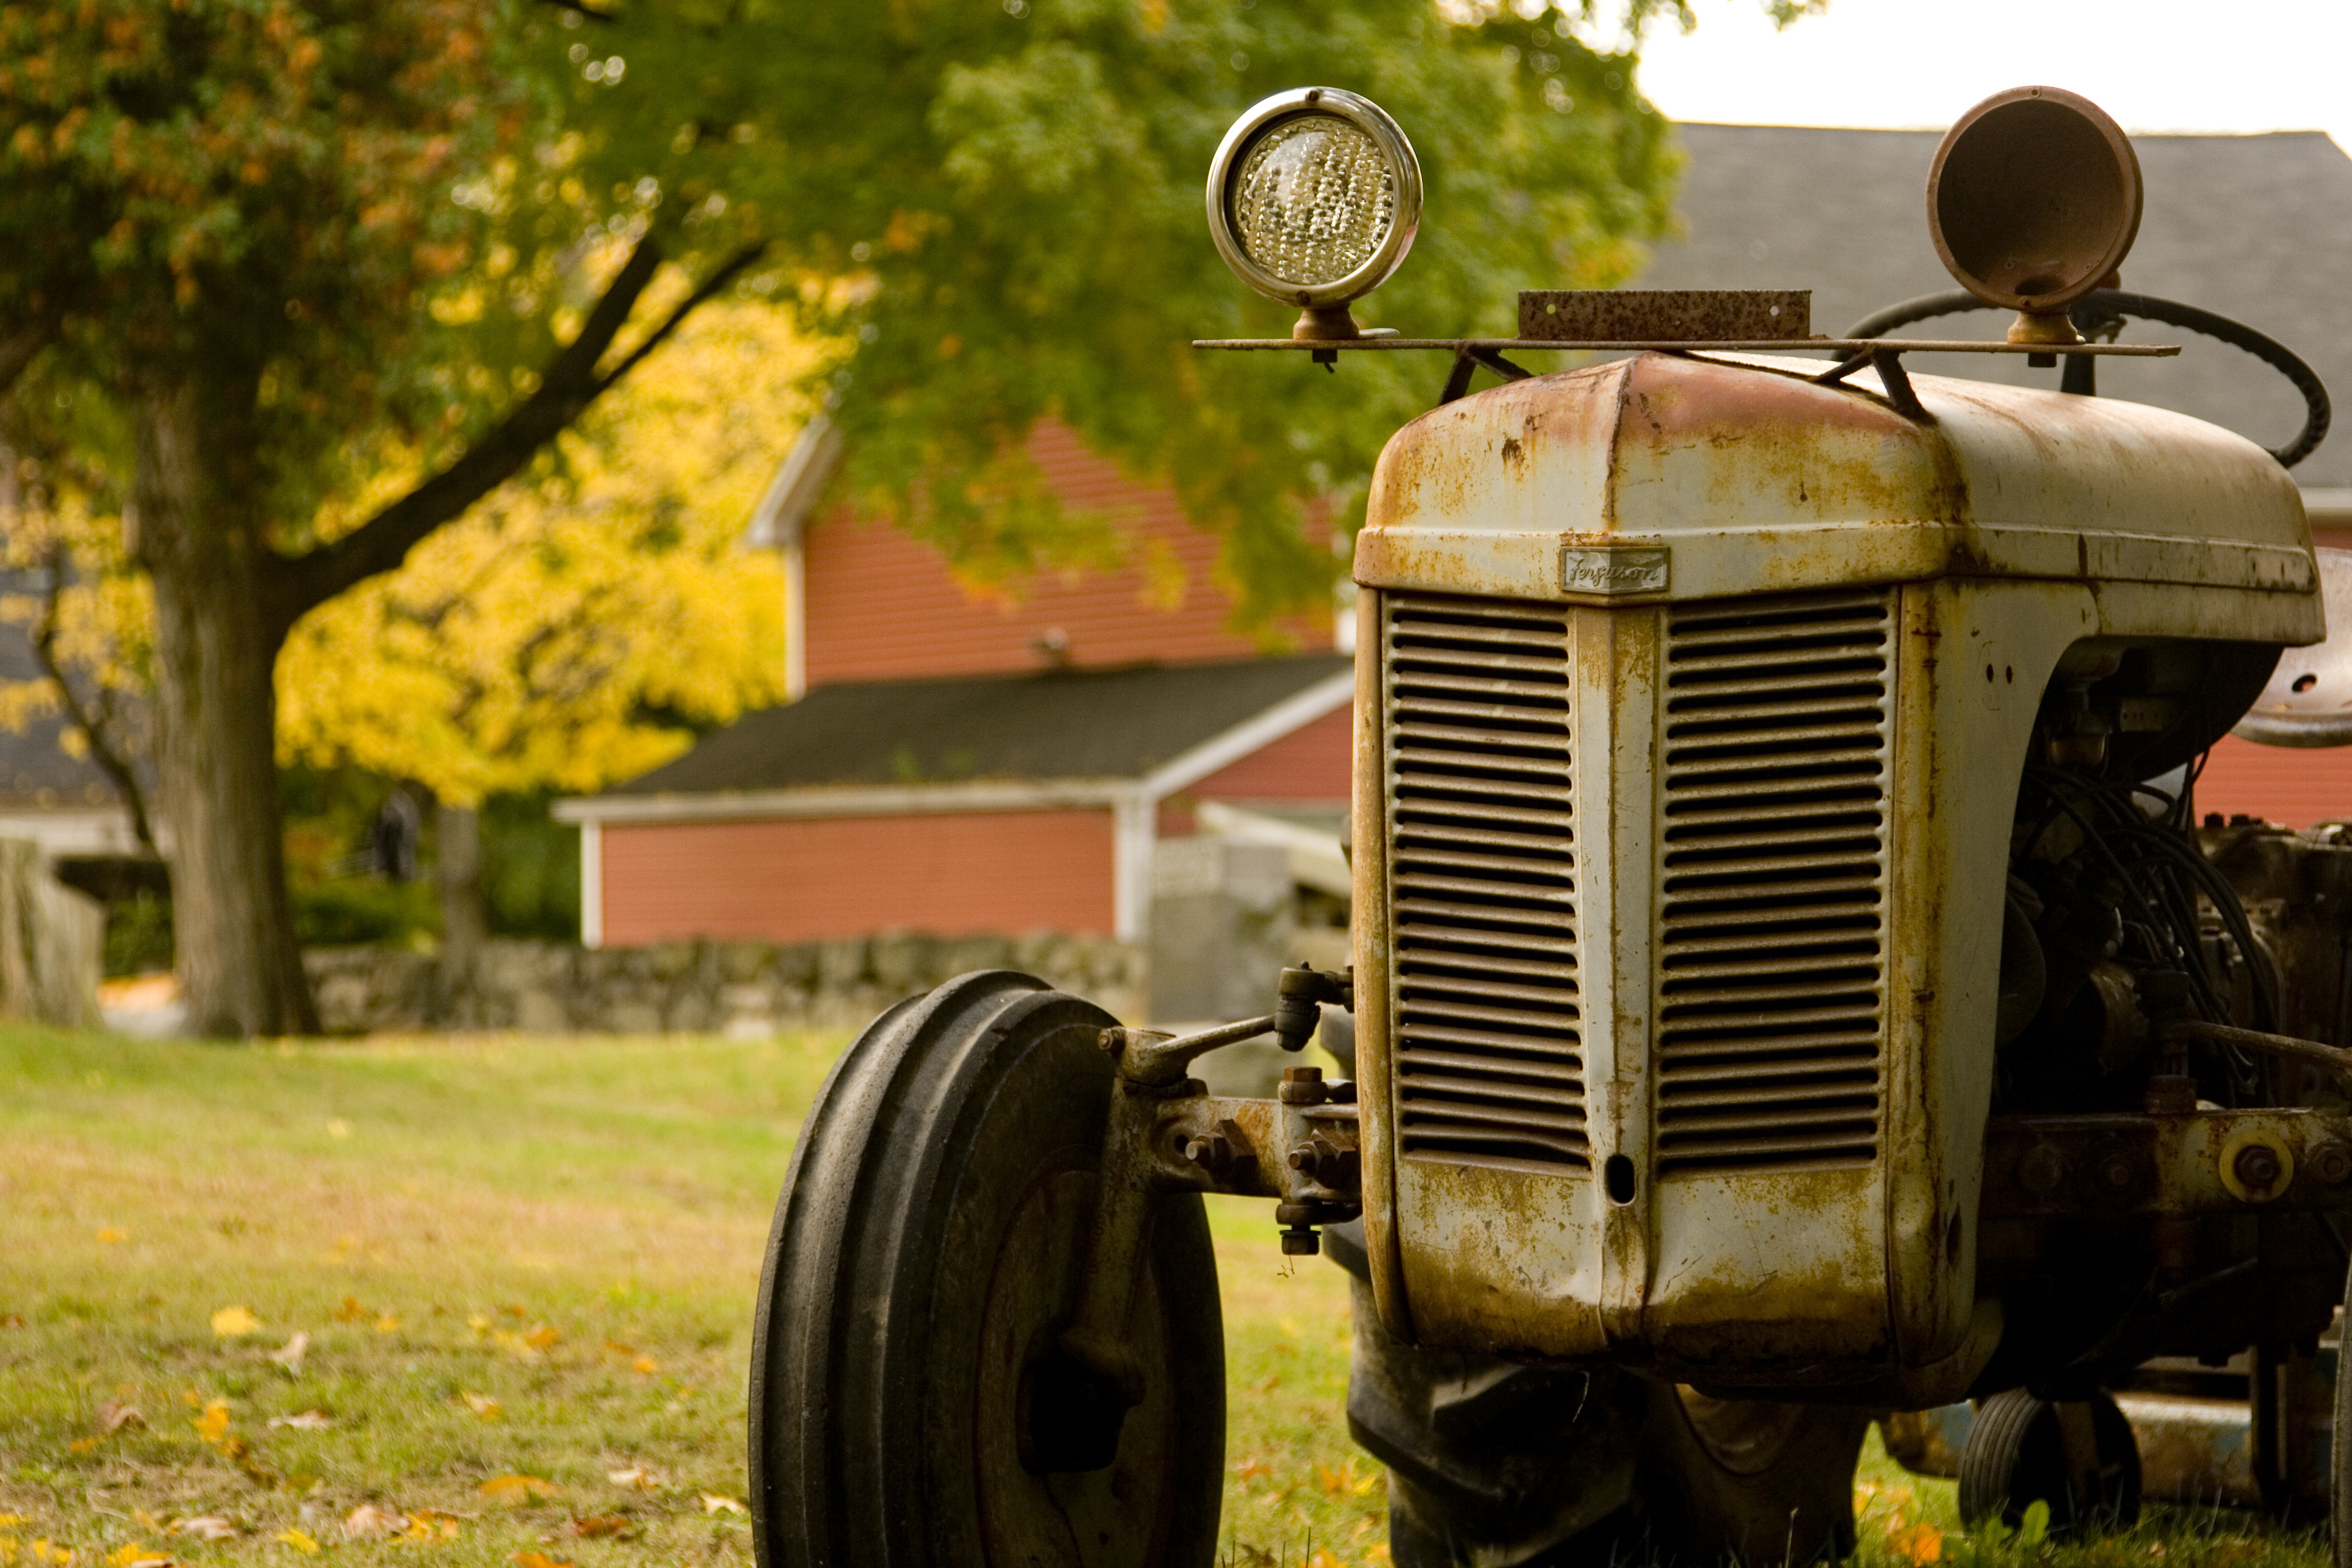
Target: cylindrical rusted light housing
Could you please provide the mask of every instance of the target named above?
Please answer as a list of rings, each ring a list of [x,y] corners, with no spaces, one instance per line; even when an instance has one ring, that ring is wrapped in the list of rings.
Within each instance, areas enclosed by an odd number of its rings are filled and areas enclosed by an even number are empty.
[[[1997,94],[1972,107],[1948,132],[1936,153],[1927,186],[1929,229],[1939,258],[1963,287],[1989,304],[2022,312],[2009,334],[2011,342],[2079,342],[2066,318],[2067,306],[2113,278],[2136,237],[2144,201],[2136,153],[2119,125],[2088,100],[2057,88],[2029,85]]]

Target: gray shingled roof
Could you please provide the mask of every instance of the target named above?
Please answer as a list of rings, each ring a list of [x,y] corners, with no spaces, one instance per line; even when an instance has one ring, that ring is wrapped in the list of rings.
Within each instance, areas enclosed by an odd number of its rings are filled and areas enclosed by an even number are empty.
[[[879,785],[964,781],[1131,778],[1143,774],[1352,665],[1347,655],[1315,655],[1228,663],[828,684],[793,703],[761,710],[707,737],[679,760],[614,789],[608,797],[855,784]]]
[[[2121,275],[2126,288],[2195,304],[2242,321],[2277,339],[2309,363],[2342,405],[2335,435],[2294,471],[2305,487],[2352,487],[2352,161],[2319,132],[2256,135],[2147,135],[2133,138],[2146,184],[2145,219]],[[1924,187],[1938,133],[1685,123],[1677,131],[1689,157],[1679,200],[1687,237],[1661,247],[1639,286],[1660,288],[1811,288],[1814,331],[1835,333],[1883,305],[1958,287],[1936,258],[1926,229]],[[2237,351],[2153,324],[2133,323],[2124,341],[2183,342],[2179,361],[2101,363],[2101,393],[2166,406],[2238,430],[2269,447],[2283,445],[2301,424],[2302,400],[2273,371]],[[2058,373],[2029,371],[2018,361],[1947,355],[1913,360],[1919,372],[2055,385]],[[1987,310],[1907,330],[1909,335],[1999,335],[2004,319]]]

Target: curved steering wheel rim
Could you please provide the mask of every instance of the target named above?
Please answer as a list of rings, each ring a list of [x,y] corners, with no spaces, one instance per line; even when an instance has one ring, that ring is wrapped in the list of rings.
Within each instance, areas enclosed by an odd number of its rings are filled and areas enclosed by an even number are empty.
[[[2099,289],[2073,304],[2069,313],[2079,331],[2119,317],[2147,319],[2208,336],[2253,355],[2283,374],[2305,398],[2306,415],[2303,428],[2292,441],[2270,451],[2283,467],[2293,468],[2317,447],[2326,436],[2333,417],[2329,396],[2316,374],[2297,355],[2274,340],[2239,322],[2192,305],[2126,290]],[[1857,322],[1843,334],[1850,338],[1875,338],[1916,321],[1968,310],[1995,309],[1975,296],[1961,290],[1915,298],[1883,309]]]

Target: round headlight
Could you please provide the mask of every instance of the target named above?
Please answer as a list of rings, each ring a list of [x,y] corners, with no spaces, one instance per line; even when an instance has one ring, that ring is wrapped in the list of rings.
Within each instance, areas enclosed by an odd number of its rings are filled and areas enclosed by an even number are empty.
[[[1401,128],[1371,101],[1340,89],[1309,88],[1278,93],[1254,105],[1228,131],[1213,160],[1205,192],[1210,228],[1220,253],[1235,275],[1259,293],[1314,310],[1332,310],[1371,290],[1390,276],[1412,247],[1421,214],[1422,192],[1418,163]]]

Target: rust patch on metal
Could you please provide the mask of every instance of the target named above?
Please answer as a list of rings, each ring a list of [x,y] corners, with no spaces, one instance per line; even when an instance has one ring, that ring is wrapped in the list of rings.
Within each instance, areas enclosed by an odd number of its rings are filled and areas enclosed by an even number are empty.
[[[1743,342],[1799,340],[1811,336],[1810,289],[1587,290],[1521,290],[1519,297],[1519,338],[1560,342]]]

